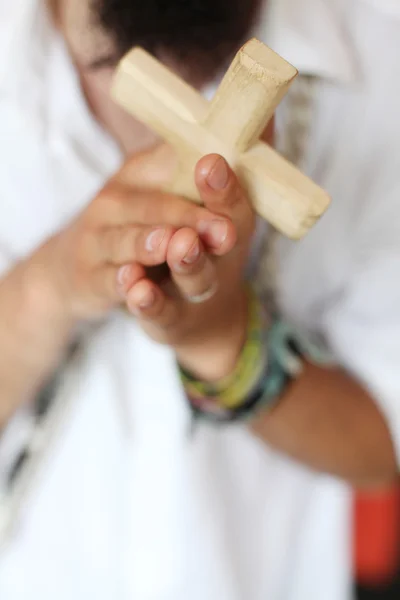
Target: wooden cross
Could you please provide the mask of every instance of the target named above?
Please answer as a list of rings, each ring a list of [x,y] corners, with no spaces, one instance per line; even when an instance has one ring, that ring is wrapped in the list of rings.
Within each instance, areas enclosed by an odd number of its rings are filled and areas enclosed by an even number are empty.
[[[141,48],[134,48],[120,63],[114,81],[112,94],[116,102],[153,130],[176,149],[179,159],[179,171],[168,190],[199,202],[193,175],[195,166],[201,157],[212,152],[224,156],[238,175],[248,194],[257,213],[288,237],[300,239],[328,207],[330,199],[325,192],[259,138],[297,74],[296,69],[258,40],[252,38],[237,54],[211,103]]]

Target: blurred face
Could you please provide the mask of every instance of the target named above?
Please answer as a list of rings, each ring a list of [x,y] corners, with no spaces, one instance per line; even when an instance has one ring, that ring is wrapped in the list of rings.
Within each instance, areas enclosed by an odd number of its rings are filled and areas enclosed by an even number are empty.
[[[131,153],[153,146],[158,140],[152,133],[112,102],[109,95],[112,78],[118,60],[134,45],[140,45],[155,55],[194,86],[199,88],[212,79],[227,64],[240,44],[247,36],[261,0],[47,0],[64,37],[81,78],[82,87],[92,112],[120,144],[125,153]]]
[[[114,51],[114,45],[109,34],[93,23],[93,16],[90,8],[91,0],[53,0],[57,3],[54,14],[56,22],[64,37],[79,74],[83,91],[91,111],[101,124],[106,128],[119,144],[124,153],[129,154],[150,147],[156,143],[157,139],[152,133],[114,103],[110,97],[110,89],[115,66],[102,60],[102,56],[111,55]]]

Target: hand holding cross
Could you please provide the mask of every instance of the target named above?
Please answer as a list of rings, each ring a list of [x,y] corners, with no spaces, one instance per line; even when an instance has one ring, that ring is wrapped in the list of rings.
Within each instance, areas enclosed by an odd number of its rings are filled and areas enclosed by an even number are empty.
[[[284,234],[294,239],[300,239],[327,209],[330,199],[324,191],[259,138],[297,74],[295,68],[258,40],[253,38],[237,54],[211,103],[141,48],[134,48],[121,62],[116,74],[112,94],[118,103],[162,137],[176,149],[179,159],[179,171],[168,191],[199,201],[193,175],[195,166],[202,156],[212,153],[221,154],[237,173],[253,204],[256,212]]]

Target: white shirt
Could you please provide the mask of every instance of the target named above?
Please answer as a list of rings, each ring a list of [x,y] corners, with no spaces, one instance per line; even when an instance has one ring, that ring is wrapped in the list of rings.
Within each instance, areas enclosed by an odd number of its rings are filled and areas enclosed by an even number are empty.
[[[54,427],[29,485],[0,560],[0,597],[4,600],[87,600],[322,600],[349,600],[351,596],[351,492],[345,485],[329,477],[316,474],[263,446],[241,425],[219,430],[203,425],[191,442],[187,435],[189,417],[171,352],[150,342],[129,317],[116,313],[92,336],[69,369],[59,393]],[[256,34],[305,72],[321,75],[312,127],[312,138],[305,166],[309,174],[333,194],[333,207],[303,242],[280,242],[280,295],[284,311],[301,326],[324,337],[339,361],[368,387],[386,415],[400,456],[400,182],[399,57],[400,47],[400,8],[392,0],[270,0],[269,12]],[[52,28],[39,0],[0,1],[0,180],[1,184],[0,259],[3,270],[25,255],[86,205],[121,159],[113,143],[89,115],[62,42]]]

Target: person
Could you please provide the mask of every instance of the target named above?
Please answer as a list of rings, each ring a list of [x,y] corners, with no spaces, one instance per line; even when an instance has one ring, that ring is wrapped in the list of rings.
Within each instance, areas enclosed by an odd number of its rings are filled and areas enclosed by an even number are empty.
[[[65,598],[257,600],[343,600],[351,598],[351,486],[378,487],[397,478],[400,447],[400,287],[399,283],[400,225],[398,197],[400,8],[390,0],[302,0],[169,2],[124,0],[36,0],[11,3],[1,0],[0,176],[2,217],[0,221],[0,377],[2,504],[2,553],[0,559],[0,597],[5,600]],[[170,150],[112,102],[108,91],[117,60],[134,44],[143,46],[208,95],[240,43],[255,34],[299,68],[306,91],[309,122],[298,118],[302,168],[333,195],[332,208],[299,244],[277,237],[256,221],[246,195],[228,164],[218,155],[203,156],[194,175],[204,206],[160,192],[176,161]],[[275,269],[264,273],[264,285],[273,285],[280,316],[264,313],[260,297],[249,286],[267,248]],[[290,98],[277,112],[277,146],[291,141]],[[329,351],[336,364],[317,361],[320,348]]]

